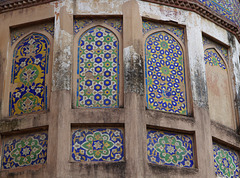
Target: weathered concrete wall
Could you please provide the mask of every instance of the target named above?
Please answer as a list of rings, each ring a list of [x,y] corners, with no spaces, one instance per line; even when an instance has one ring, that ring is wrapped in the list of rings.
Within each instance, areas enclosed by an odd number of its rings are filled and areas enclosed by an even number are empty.
[[[207,82],[204,60],[204,50],[202,40],[202,32],[230,47],[230,65],[233,98],[237,109],[240,110],[240,70],[239,65],[240,45],[235,36],[231,35],[227,31],[203,18],[195,13],[170,7],[134,0],[68,0],[60,1],[5,13],[0,15],[0,30],[0,107],[1,111],[0,118],[0,132],[2,136],[17,131],[24,132],[24,129],[47,127],[49,136],[47,164],[28,167],[8,171],[0,170],[0,177],[60,177],[64,178],[71,177],[157,177],[189,177],[210,178],[215,177],[212,146],[213,138],[240,149],[240,136],[236,133],[236,129],[232,129],[211,120],[209,109]],[[90,109],[86,108],[72,109],[73,95],[72,89],[73,77],[73,65],[77,65],[73,60],[74,47],[73,22],[74,16],[80,16],[99,15],[106,17],[114,15],[123,15],[123,46],[124,90],[124,107],[109,109]],[[191,84],[192,106],[193,114],[189,116],[184,116],[156,111],[146,110],[146,105],[144,81],[144,67],[142,21],[141,17],[178,24],[185,26],[187,42],[187,52],[190,76],[187,76]],[[55,23],[53,49],[52,82],[50,100],[50,107],[47,112],[30,114],[16,117],[8,117],[8,93],[11,71],[11,56],[7,53],[11,50],[10,39],[10,27],[23,25],[29,23],[36,22],[54,17]],[[71,160],[71,127],[75,124],[95,125],[93,126],[123,124],[125,131],[125,161],[117,163],[108,162],[100,163],[79,163]],[[149,126],[175,131],[191,133],[195,136],[195,145],[194,149],[196,154],[195,168],[179,168],[149,164],[147,158],[147,130]],[[236,123],[238,118],[235,113]]]

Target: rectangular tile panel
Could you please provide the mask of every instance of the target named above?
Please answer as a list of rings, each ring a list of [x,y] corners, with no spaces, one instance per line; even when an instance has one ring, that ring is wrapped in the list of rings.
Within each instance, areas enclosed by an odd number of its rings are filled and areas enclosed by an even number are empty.
[[[47,131],[42,132],[29,134],[25,134],[20,136],[14,135],[16,136],[10,136],[3,139],[2,160],[2,169],[8,169],[21,167],[35,165],[39,164],[43,164],[45,163],[47,158],[47,154],[48,136]]]
[[[108,127],[110,128],[84,128],[74,129],[72,135],[72,157],[74,161],[78,161],[82,162],[89,161],[123,161],[124,159],[124,152],[123,133],[123,129],[121,128],[112,128]]]
[[[180,134],[162,131],[160,131],[149,129],[147,133],[147,152],[148,160],[150,163],[154,163],[162,165],[168,165],[180,167],[185,167],[189,168],[194,167],[193,146],[193,139],[191,135]]]

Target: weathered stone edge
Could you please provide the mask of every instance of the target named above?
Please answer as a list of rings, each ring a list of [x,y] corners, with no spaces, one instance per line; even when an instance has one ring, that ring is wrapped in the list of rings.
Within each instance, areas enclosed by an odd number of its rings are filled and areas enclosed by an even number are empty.
[[[198,14],[207,19],[220,26],[234,34],[237,38],[240,43],[240,27],[238,27],[238,25],[232,22],[225,17],[221,15],[218,14],[209,8],[205,6],[199,2],[195,0],[190,0],[192,1],[186,0],[143,0],[141,1],[149,2],[157,4],[169,6],[178,8],[190,11],[192,11]]]

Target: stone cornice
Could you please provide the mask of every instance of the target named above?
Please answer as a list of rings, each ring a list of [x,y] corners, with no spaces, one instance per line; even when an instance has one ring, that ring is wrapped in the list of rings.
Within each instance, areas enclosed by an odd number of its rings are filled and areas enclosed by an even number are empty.
[[[178,8],[194,12],[209,20],[227,30],[234,34],[237,38],[240,43],[240,27],[223,16],[218,14],[210,9],[199,2],[195,0],[190,0],[192,1],[186,0],[142,0],[142,1],[169,6]]]
[[[55,0],[0,0],[0,14],[4,12],[10,11],[23,8],[29,7],[37,5],[46,3],[54,1]]]
[[[170,6],[186,10],[195,12],[200,15],[218,25],[229,31],[234,34],[237,38],[240,43],[240,27],[226,18],[226,17],[220,15],[210,9],[199,2],[195,0],[190,0],[192,1],[186,0],[142,0],[142,1],[155,3],[163,5]],[[5,12],[37,5],[46,3],[54,1],[55,0],[0,0],[0,13],[4,13]]]

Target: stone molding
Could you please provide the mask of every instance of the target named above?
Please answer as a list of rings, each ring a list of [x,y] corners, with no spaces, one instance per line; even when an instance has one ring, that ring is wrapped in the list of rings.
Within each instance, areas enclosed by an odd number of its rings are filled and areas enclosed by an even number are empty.
[[[169,6],[178,8],[194,12],[198,14],[216,24],[229,31],[234,34],[237,38],[240,43],[240,27],[239,27],[234,23],[229,20],[225,17],[221,15],[218,14],[209,8],[205,6],[199,2],[195,0],[190,0],[192,1],[186,0],[143,0],[141,1],[149,2],[157,4]]]
[[[46,3],[54,1],[55,0],[0,0],[0,14],[8,11],[12,11],[18,9],[29,7],[37,5]]]
[[[195,0],[190,0],[192,1],[186,0],[142,0],[142,1],[154,3],[178,8],[194,12],[200,15],[218,25],[234,34],[237,38],[240,43],[240,27],[223,16],[218,14],[210,9],[199,2]],[[8,11],[12,11],[18,9],[29,7],[54,1],[55,0],[0,0],[0,14]]]

